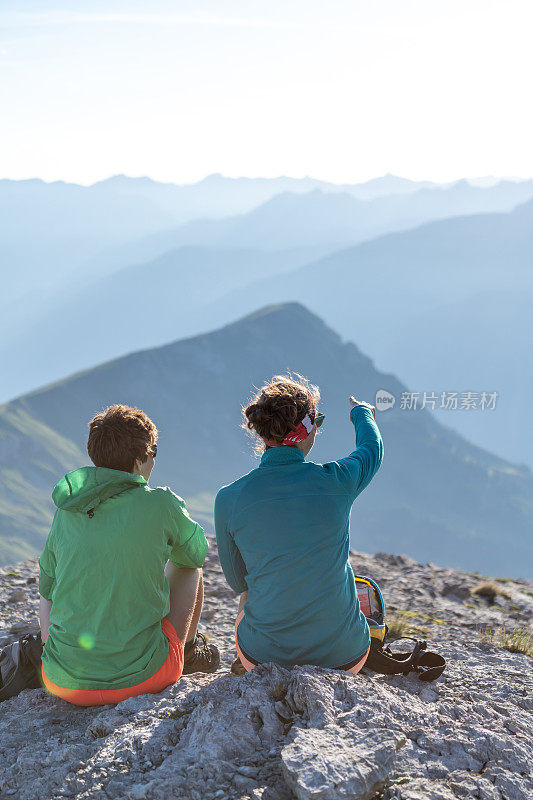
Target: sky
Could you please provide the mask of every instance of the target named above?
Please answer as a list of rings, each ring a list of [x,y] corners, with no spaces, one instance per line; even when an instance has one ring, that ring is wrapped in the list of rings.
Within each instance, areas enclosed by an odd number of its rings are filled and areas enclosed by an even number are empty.
[[[118,173],[180,183],[194,182],[215,171],[231,176],[310,176],[335,182],[355,182],[390,173],[416,179],[444,181],[489,175],[533,178],[533,119],[531,99],[533,3],[529,0],[279,0],[262,1],[96,0],[81,2],[1,0],[0,7],[0,178],[60,180],[89,184]]]

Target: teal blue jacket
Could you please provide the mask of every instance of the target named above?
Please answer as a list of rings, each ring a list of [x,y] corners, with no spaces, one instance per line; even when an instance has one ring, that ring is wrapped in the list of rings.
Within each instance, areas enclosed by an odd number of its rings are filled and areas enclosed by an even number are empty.
[[[248,592],[243,618],[238,628],[238,642],[243,651],[259,662],[272,661],[284,666],[308,664],[330,667],[342,666],[364,655],[370,643],[370,633],[366,619],[360,608],[349,558],[350,535],[349,530],[351,505],[380,467],[383,457],[383,442],[371,410],[364,406],[355,406],[350,415],[356,434],[356,449],[345,458],[323,464],[308,462],[299,448],[290,445],[266,449],[258,467],[231,484],[220,489],[215,500],[215,528],[220,560],[227,582],[236,593]]]

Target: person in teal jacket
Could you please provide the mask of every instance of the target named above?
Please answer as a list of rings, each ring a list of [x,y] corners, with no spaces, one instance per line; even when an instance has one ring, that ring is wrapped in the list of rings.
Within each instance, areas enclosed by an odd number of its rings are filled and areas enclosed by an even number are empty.
[[[324,417],[318,413],[319,391],[301,376],[275,376],[244,410],[244,426],[257,435],[263,453],[259,466],[234,482],[220,489],[215,500],[215,529],[220,560],[228,585],[241,596],[235,627],[235,638],[238,656],[232,671],[250,670],[258,663],[271,661],[286,667],[309,664],[358,672],[366,659],[370,644],[370,630],[360,607],[349,557],[350,538],[349,521],[351,508],[356,498],[370,482],[383,461],[383,442],[375,420],[375,407],[350,397],[350,419],[355,429],[356,447],[350,455],[321,465],[306,460]]]

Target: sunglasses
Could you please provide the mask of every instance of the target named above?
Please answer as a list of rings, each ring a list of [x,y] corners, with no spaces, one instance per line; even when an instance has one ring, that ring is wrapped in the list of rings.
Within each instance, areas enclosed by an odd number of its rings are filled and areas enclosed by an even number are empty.
[[[325,418],[325,415],[320,413],[316,415],[314,422],[314,423],[318,429],[322,424]]]

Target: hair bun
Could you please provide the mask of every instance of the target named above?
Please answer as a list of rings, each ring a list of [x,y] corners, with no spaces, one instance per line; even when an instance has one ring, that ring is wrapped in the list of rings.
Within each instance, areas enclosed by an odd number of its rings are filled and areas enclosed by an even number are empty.
[[[296,428],[306,414],[314,415],[320,395],[318,388],[298,373],[274,376],[271,382],[263,386],[243,409],[243,427],[254,432],[263,439],[277,441],[281,443],[287,434]]]

